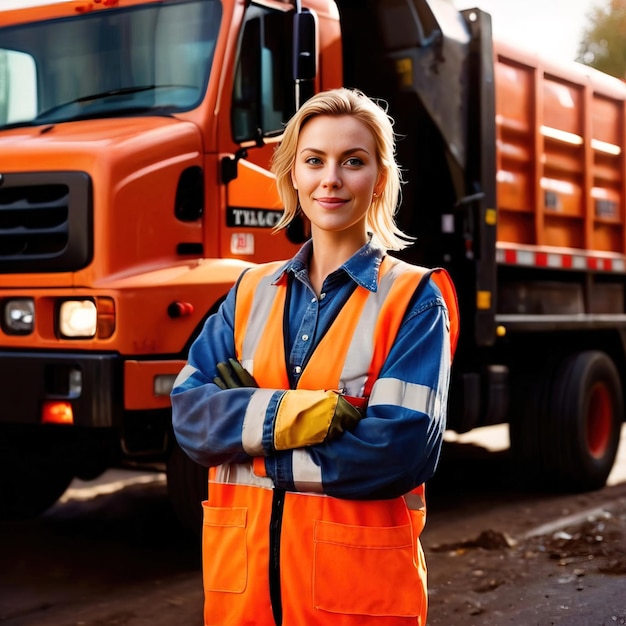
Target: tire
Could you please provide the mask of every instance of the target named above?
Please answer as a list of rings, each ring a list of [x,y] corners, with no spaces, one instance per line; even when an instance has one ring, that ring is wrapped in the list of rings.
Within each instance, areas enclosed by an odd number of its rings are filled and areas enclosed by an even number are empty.
[[[549,363],[540,376],[533,378],[526,392],[526,399],[516,401],[518,414],[511,423],[511,446],[517,469],[535,485],[557,490],[580,492],[598,489],[604,486],[613,466],[618,448],[623,417],[623,399],[620,377],[613,362],[605,353],[598,351],[586,351],[567,356],[552,367]]]
[[[183,527],[200,537],[202,530],[202,502],[208,498],[208,470],[192,461],[175,442],[167,464],[167,486],[168,494],[172,507]]]
[[[23,520],[36,517],[44,512],[49,508],[63,495],[73,478],[73,474],[70,469],[50,461],[13,457],[3,457],[0,463],[0,520]]]

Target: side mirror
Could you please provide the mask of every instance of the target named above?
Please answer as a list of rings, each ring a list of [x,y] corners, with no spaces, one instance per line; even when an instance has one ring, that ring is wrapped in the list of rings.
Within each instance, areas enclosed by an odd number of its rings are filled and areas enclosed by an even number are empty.
[[[0,124],[8,124],[29,121],[37,116],[37,71],[35,61],[30,55],[17,51],[0,49]]]
[[[296,109],[314,93],[314,83],[317,73],[316,26],[314,14],[307,9],[303,9],[294,15],[293,34],[293,70],[296,92]]]

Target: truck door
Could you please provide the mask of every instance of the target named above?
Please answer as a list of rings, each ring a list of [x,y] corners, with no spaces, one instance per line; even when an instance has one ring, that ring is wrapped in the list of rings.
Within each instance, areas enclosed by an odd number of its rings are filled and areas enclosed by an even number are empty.
[[[233,159],[224,158],[222,173],[227,186],[226,235],[221,243],[223,256],[246,259],[254,255],[255,261],[262,262],[292,255],[297,247],[287,240],[285,233],[272,234],[272,230],[282,215],[282,206],[274,187],[273,176],[269,171],[269,165],[274,146],[273,138],[282,133],[284,123],[295,111],[295,105],[291,62],[293,11],[275,9],[253,4],[248,8],[240,42],[233,87],[231,124],[233,141],[244,146]]]

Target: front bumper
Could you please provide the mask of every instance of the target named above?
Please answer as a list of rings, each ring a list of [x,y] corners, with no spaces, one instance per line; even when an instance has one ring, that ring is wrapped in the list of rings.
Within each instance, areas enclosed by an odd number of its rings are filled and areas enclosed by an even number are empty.
[[[123,370],[121,357],[113,354],[98,354],[0,351],[0,396],[3,400],[0,409],[0,424],[40,424],[43,402],[53,400],[65,400],[71,402],[76,426],[103,428],[121,424],[123,410],[121,394]],[[80,387],[76,383],[76,369],[80,372]]]

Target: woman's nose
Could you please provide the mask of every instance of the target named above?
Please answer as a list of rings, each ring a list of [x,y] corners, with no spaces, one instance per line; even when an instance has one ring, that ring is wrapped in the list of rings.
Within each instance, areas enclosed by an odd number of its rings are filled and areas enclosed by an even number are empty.
[[[336,188],[341,185],[341,180],[337,166],[330,165],[325,169],[322,184],[324,187]]]

